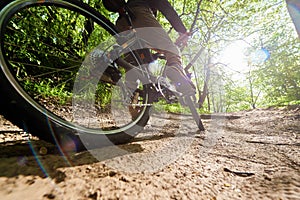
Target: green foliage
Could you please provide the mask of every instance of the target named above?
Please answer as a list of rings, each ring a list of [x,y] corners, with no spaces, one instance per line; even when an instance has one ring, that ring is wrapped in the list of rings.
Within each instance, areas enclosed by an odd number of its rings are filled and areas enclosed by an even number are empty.
[[[190,112],[188,108],[184,107],[181,106],[180,103],[177,103],[167,104],[165,100],[161,100],[157,103],[156,103],[153,105],[155,110],[160,112],[164,112],[179,113],[188,113]]]
[[[100,83],[99,83],[95,93],[95,100],[96,104],[97,104],[102,108],[103,108],[111,103],[112,95],[112,91],[110,86],[106,84]]]
[[[225,86],[226,90],[225,100],[226,108],[226,112],[231,112],[241,110],[247,110],[251,108],[249,91],[248,91],[246,87],[240,86],[236,86],[233,84],[228,84]]]
[[[261,67],[255,71],[266,94],[266,97],[271,104],[280,104],[291,101],[296,101],[300,99],[300,81],[299,79],[300,75],[300,71],[299,67],[300,63],[299,61],[300,57],[299,48],[300,50],[300,44],[295,41],[291,41],[288,37],[281,36],[280,38],[277,38],[278,43],[283,42],[282,44],[278,44],[274,48],[272,52],[272,58]]]
[[[37,84],[33,83],[28,80],[24,82],[24,89],[28,91],[30,91],[31,94],[37,94],[37,92],[40,96],[37,98],[42,99],[52,99],[53,102],[54,100],[60,104],[63,105],[71,102],[72,94],[71,92],[65,91],[65,85],[62,85],[58,86],[50,79],[46,79]]]

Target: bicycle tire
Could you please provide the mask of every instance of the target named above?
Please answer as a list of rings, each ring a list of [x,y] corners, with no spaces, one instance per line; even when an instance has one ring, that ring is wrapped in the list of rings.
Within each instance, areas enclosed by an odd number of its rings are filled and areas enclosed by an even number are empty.
[[[45,91],[39,91],[38,85],[44,84],[44,78],[47,78],[49,86],[52,92],[51,80],[55,87],[65,84],[61,89],[68,94],[73,86],[75,77],[78,69],[69,70],[76,65],[82,62],[87,52],[94,48],[102,39],[88,40],[105,34],[112,35],[119,33],[114,25],[106,18],[90,6],[77,0],[60,0],[38,1],[10,0],[1,2],[0,19],[0,36],[1,40],[0,53],[0,90],[1,98],[0,102],[1,114],[6,118],[24,130],[40,138],[57,144],[65,151],[78,151],[84,149],[91,149],[113,144],[127,143],[142,130],[149,120],[150,106],[144,106],[138,117],[120,125],[115,125],[111,128],[95,127],[86,127],[76,123],[64,116],[59,116],[57,109],[69,109],[60,103],[61,99],[45,96]],[[147,85],[141,98],[143,104],[147,105],[148,98]],[[104,83],[104,88],[113,87],[111,83]],[[58,30],[66,30],[58,36]],[[51,74],[48,70],[54,70]],[[85,30],[89,28],[94,30]],[[95,32],[100,30],[104,32]],[[69,81],[70,77],[74,79]]]

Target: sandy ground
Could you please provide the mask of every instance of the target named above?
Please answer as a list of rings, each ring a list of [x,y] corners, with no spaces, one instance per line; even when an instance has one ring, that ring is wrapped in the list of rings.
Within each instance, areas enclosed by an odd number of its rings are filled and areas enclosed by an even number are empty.
[[[54,145],[43,142],[23,132],[0,116],[0,199],[59,199],[82,200],[89,199],[93,200],[104,199],[231,199],[300,199],[300,107],[285,109],[260,109],[229,114],[238,118],[226,118],[205,120],[206,132],[197,132],[194,123],[190,117],[186,116],[182,119],[175,116],[166,118],[161,116],[153,116],[145,129],[135,140],[128,144],[110,147],[66,155],[62,155]]]

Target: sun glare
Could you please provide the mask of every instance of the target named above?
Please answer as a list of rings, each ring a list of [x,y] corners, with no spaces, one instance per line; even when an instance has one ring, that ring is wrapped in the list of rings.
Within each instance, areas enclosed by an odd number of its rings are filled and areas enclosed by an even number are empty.
[[[220,58],[220,62],[224,64],[231,70],[234,72],[238,72],[242,73],[243,71],[247,70],[247,62],[245,54],[245,51],[248,46],[245,42],[241,41],[235,41],[224,49],[223,53],[222,53]]]
[[[250,54],[247,55],[247,54],[246,50],[251,46],[247,43],[246,42],[241,40],[237,40],[225,48],[220,57],[219,62],[225,65],[226,67],[226,71],[233,74],[238,77],[242,76],[249,71],[252,66],[262,64],[269,59],[270,55],[269,51],[267,49],[263,48],[255,50]]]

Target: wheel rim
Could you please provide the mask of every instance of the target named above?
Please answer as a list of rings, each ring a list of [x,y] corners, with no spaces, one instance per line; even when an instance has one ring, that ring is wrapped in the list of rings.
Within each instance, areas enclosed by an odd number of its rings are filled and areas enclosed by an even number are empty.
[[[93,14],[77,5],[72,4],[65,1],[54,1],[46,6],[40,5],[33,3],[21,1],[14,1],[3,9],[0,14],[1,34],[1,53],[0,57],[2,70],[17,92],[29,103],[36,109],[43,113],[53,121],[73,129],[77,129],[80,132],[85,132],[97,134],[111,134],[118,133],[127,129],[135,125],[140,118],[109,128],[100,126],[96,127],[72,122],[73,115],[71,107],[72,91],[75,77],[87,52],[91,51],[97,44],[97,43],[111,33],[95,23],[90,23],[92,19],[105,26],[104,22]],[[104,89],[112,86],[105,84]],[[145,106],[141,115],[145,112]],[[19,9],[15,12],[15,8]],[[93,31],[89,31],[92,27]]]

